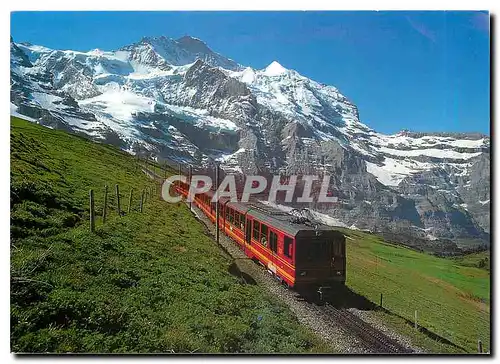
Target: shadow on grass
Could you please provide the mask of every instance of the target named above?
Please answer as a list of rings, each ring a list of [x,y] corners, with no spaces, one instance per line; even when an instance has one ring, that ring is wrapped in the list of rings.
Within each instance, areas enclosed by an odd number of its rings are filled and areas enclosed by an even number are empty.
[[[344,285],[340,285],[334,288],[331,296],[328,301],[330,304],[337,308],[355,308],[361,310],[375,310],[378,306],[373,303],[363,296],[358,294],[353,291],[348,287]]]
[[[417,330],[431,339],[442,344],[449,345],[461,350],[465,353],[469,353],[469,351],[434,332],[422,326],[417,326]],[[376,309],[385,313],[399,318],[403,320],[407,324],[412,327],[415,327],[415,322],[406,318],[387,309],[382,307],[378,307]]]
[[[414,321],[410,320],[376,304],[370,301],[365,297],[356,293],[346,286],[339,286],[334,289],[332,296],[326,301],[337,309],[346,309],[353,308],[365,311],[375,311],[373,310],[381,311],[385,313],[399,318],[413,328],[415,324]],[[431,339],[437,342],[454,347],[466,353],[468,352],[466,349],[460,346],[424,327],[418,326],[417,330]]]
[[[228,268],[228,272],[234,276],[235,276],[241,279],[243,284],[257,285],[255,284],[257,284],[255,280],[248,274],[240,270],[238,266],[234,261]]]

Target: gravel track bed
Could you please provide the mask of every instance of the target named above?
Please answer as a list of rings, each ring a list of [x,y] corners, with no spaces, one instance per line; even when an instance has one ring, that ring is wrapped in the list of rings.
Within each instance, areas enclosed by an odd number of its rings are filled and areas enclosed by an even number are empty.
[[[340,326],[325,322],[324,313],[317,310],[317,306],[302,300],[297,293],[288,289],[278,282],[264,267],[257,264],[247,257],[231,239],[222,233],[220,233],[220,245],[234,260],[240,271],[252,277],[259,286],[263,287],[277,299],[289,307],[301,323],[305,325],[329,344],[334,352],[345,353],[370,353],[354,334],[353,335]],[[204,223],[211,235],[215,236],[215,225],[198,208],[193,205],[192,211],[198,219]]]
[[[423,354],[427,352],[425,350],[412,344],[411,340],[407,337],[396,332],[388,328],[379,317],[376,317],[372,311],[365,311],[354,308],[350,308],[349,311],[387,336],[396,341],[403,346],[412,350],[417,354]]]
[[[263,287],[274,297],[289,308],[295,315],[300,323],[305,325],[327,343],[331,347],[332,352],[350,354],[368,354],[379,353],[363,341],[346,327],[336,322],[322,307],[306,301],[297,293],[287,288],[280,283],[269,273],[265,267],[256,263],[247,257],[237,244],[222,232],[219,232],[219,243],[224,252],[232,259],[242,274],[242,278],[251,277],[259,286]],[[403,346],[417,353],[423,353],[422,349],[413,347],[409,339],[392,331],[385,326],[375,317],[368,312],[352,308],[349,311],[371,326]],[[215,239],[216,233],[215,225],[193,202],[191,211],[205,226],[209,234]],[[149,177],[163,180],[158,175],[143,169]]]

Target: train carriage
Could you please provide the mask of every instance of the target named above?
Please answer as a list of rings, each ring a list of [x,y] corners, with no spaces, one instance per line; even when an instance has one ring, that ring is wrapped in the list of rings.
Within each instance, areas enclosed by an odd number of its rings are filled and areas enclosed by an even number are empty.
[[[293,222],[291,214],[280,212],[267,211],[254,207],[247,212],[247,221],[252,221],[252,228],[251,245],[260,253],[258,258],[266,264],[271,271],[281,278],[290,286],[298,290],[305,290],[315,287],[325,290],[338,284],[345,284],[345,238],[343,234],[326,225],[316,226],[309,224]]]
[[[247,256],[263,265],[285,284],[299,291],[308,291],[316,288],[320,293],[329,292],[338,284],[344,284],[346,276],[346,263],[345,238],[343,234],[328,226],[322,225],[314,225],[305,221],[296,221],[290,214],[258,204],[239,203],[231,202],[228,198],[224,197],[219,200],[219,228],[239,245]],[[215,223],[216,215],[216,204],[212,200],[215,191],[209,191],[195,196],[194,202],[211,221]],[[187,196],[190,187],[187,183],[179,182],[175,186],[178,193]]]

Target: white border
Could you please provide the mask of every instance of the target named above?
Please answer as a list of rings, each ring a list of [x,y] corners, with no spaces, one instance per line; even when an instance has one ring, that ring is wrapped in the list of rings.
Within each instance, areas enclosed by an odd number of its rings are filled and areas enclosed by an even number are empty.
[[[10,83],[8,73],[10,56],[6,42],[10,35],[10,12],[25,10],[490,10],[495,16],[500,2],[489,0],[478,0],[466,2],[461,2],[450,0],[443,1],[429,0],[409,1],[381,0],[374,2],[355,0],[336,2],[328,2],[316,0],[309,0],[301,3],[284,0],[256,0],[243,2],[231,0],[191,1],[178,1],[174,2],[156,1],[127,2],[119,0],[107,1],[105,5],[102,0],[90,0],[75,2],[56,0],[44,0],[43,2],[31,0],[13,2],[2,2],[2,7],[0,27],[2,31],[1,39],[5,42],[2,48],[3,55],[0,59],[3,71],[1,75],[3,79],[2,97],[5,107],[4,112],[6,116],[10,106],[10,95],[8,87]],[[10,344],[9,331],[10,325],[9,302],[9,269],[10,265],[9,256],[10,225],[9,218],[10,210],[9,193],[9,142],[9,121],[5,120],[1,124],[2,129],[0,135],[2,142],[0,143],[2,163],[2,191],[0,203],[2,217],[1,221],[2,245],[1,281],[3,294],[1,315],[2,319],[0,342],[2,358],[10,362],[15,360],[14,356],[10,354]],[[500,183],[497,178],[494,187],[494,191],[500,191]],[[111,360],[108,358],[85,358],[84,361],[97,360]],[[347,358],[332,359],[360,361],[364,358]],[[495,218],[494,226],[498,227],[500,216],[493,214]],[[498,248],[494,248],[494,265],[497,261]],[[317,358],[313,359],[297,358],[301,360],[333,360],[326,358]],[[498,106],[498,93],[491,102]],[[260,357],[260,360],[290,360],[286,358],[265,359]],[[497,157],[494,162],[497,172],[500,163]],[[441,360],[444,358],[424,358],[429,361]],[[144,363],[149,358],[133,359]],[[498,350],[496,339],[491,345]],[[495,47],[498,51],[498,40],[494,39]],[[395,360],[404,361],[405,357],[399,357]],[[70,358],[61,358],[60,361],[69,361]],[[37,360],[36,356],[25,361]],[[493,309],[496,313],[496,299]],[[116,361],[123,357],[110,359]],[[457,360],[452,356],[449,360]],[[493,140],[497,137],[492,133]],[[491,142],[496,145],[496,139]],[[499,330],[493,330],[497,335]]]

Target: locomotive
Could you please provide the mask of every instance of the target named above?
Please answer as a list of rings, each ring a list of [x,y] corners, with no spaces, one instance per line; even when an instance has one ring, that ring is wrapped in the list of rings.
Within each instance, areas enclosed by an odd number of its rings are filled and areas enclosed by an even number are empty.
[[[271,209],[261,204],[251,203],[231,202],[228,197],[219,198],[219,229],[236,242],[248,257],[264,266],[280,281],[287,286],[299,292],[309,293],[315,291],[319,294],[320,299],[328,297],[335,291],[335,285],[345,285],[346,275],[346,260],[345,237],[342,233],[329,226],[313,224],[308,219],[302,219],[279,210]],[[204,193],[196,194],[193,202],[214,224],[216,219],[216,202],[212,202],[214,191],[210,190]],[[176,192],[184,197],[188,196],[190,185],[185,182],[177,181],[173,186]]]

